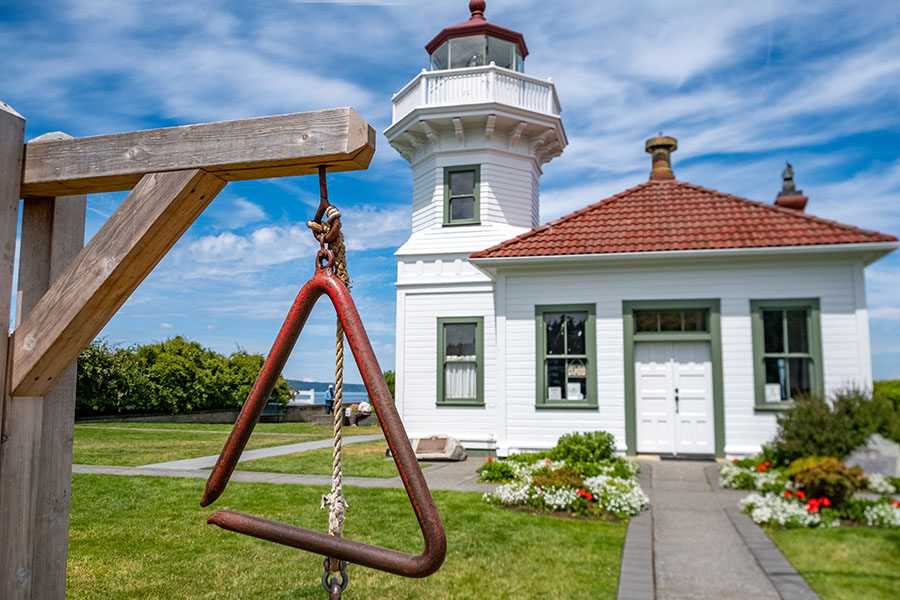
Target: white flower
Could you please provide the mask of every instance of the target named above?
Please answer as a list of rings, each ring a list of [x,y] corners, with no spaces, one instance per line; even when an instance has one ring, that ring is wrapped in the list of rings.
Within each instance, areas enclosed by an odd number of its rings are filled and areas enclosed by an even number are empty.
[[[583,485],[594,497],[601,508],[617,515],[633,516],[649,505],[649,499],[640,487],[636,479],[622,479],[603,475],[599,475],[585,480]]]
[[[864,515],[868,525],[873,527],[890,528],[900,528],[900,507],[882,503],[864,508]]]
[[[787,527],[813,527],[823,524],[819,513],[810,513],[803,504],[799,503],[794,500],[771,493],[762,494],[752,493],[739,502],[740,509],[749,515],[756,524],[775,524]],[[827,526],[835,526],[838,521],[828,521]]]
[[[877,473],[875,474],[866,475],[868,482],[868,487],[869,491],[879,494],[893,494],[897,491],[886,476]]]

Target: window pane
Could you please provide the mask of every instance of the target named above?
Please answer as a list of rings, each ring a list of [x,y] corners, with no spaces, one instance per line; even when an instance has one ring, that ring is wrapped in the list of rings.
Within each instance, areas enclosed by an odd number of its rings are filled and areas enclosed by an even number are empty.
[[[544,316],[546,336],[546,353],[550,355],[558,355],[565,354],[565,315],[562,313],[545,313]]]
[[[449,48],[449,43],[445,42],[431,55],[431,66],[432,70],[440,70],[448,68]]]
[[[475,202],[473,197],[459,197],[450,200],[450,221],[456,221],[471,220],[475,219]]]
[[[487,63],[494,62],[497,66],[505,68],[514,69],[515,65],[515,44],[511,42],[489,36],[487,37],[488,51]]]
[[[796,398],[798,395],[809,394],[811,390],[810,375],[810,358],[789,358],[790,387],[790,393],[792,398]]]
[[[485,64],[485,36],[475,36],[450,39],[451,50],[450,54],[451,68],[455,68],[481,66]]]
[[[684,312],[684,331],[708,331],[707,318],[707,310],[689,310]]]
[[[768,391],[770,385],[775,385],[778,393],[773,398],[767,390],[766,397],[767,401],[787,400],[789,398],[788,391],[786,367],[786,360],[783,358],[764,358],[766,377],[765,383]]]
[[[807,310],[787,310],[788,340],[789,352],[794,353],[805,353],[809,351],[807,325]]]
[[[636,332],[658,332],[658,313],[655,311],[634,311],[635,324]]]
[[[468,362],[459,362],[445,364],[445,374],[444,378],[445,386],[445,398],[450,399],[477,399],[477,364]]]
[[[549,359],[546,361],[547,367],[547,399],[551,400],[566,399],[566,359]]]
[[[783,317],[784,311],[780,310],[763,310],[763,323],[764,347],[766,353],[780,353],[784,352],[783,326]]]
[[[520,72],[524,72],[524,61],[519,52],[517,45],[515,49],[516,59],[516,70]]]
[[[469,356],[474,357],[476,354],[476,333],[477,325],[474,323],[466,323],[462,324],[444,324],[445,342],[445,356],[450,357]]]
[[[677,331],[682,331],[682,324],[681,319],[682,315],[681,311],[673,310],[664,310],[660,312],[660,331],[666,332]]]
[[[565,398],[569,400],[583,400],[586,398],[587,368],[587,362],[583,359],[569,359],[567,365],[567,383],[565,393]]]
[[[587,318],[587,313],[568,313],[566,316],[567,345],[566,350],[566,354],[585,354],[585,325]]]
[[[459,171],[450,173],[450,196],[470,196],[474,194],[475,170],[468,171]]]

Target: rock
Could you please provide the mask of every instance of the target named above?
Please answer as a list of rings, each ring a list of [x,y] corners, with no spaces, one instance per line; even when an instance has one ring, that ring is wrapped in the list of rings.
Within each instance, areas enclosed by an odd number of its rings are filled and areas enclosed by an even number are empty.
[[[891,477],[900,477],[900,444],[887,439],[877,433],[870,436],[865,443],[852,452],[844,461],[846,465],[851,466],[859,465],[865,473],[870,474],[876,473]]]
[[[467,454],[465,449],[457,439],[444,435],[438,435],[425,438],[410,440],[415,451],[417,460],[440,461],[461,461],[467,459]]]

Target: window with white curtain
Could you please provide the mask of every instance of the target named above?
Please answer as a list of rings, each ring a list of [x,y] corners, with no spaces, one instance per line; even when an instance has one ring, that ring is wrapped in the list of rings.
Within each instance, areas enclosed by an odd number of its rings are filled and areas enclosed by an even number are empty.
[[[438,317],[438,365],[437,400],[439,404],[472,404],[483,405],[483,317]]]

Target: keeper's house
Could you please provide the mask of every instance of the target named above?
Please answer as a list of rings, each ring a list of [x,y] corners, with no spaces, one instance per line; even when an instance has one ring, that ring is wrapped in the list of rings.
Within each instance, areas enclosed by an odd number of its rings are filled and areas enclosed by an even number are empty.
[[[794,186],[790,166],[784,173],[784,188],[773,204],[757,202],[676,180],[669,161],[677,141],[663,135],[646,142],[653,159],[649,181],[538,227],[540,166],[562,153],[567,142],[553,83],[523,74],[527,48],[521,35],[484,20],[484,2],[472,1],[472,19],[444,30],[427,47],[432,64],[394,96],[393,123],[385,132],[392,146],[410,162],[413,173],[412,236],[398,251],[396,402],[411,438],[443,432],[460,439],[467,448],[490,450],[500,454],[553,446],[561,433],[602,429],[613,433],[622,452],[725,456],[756,452],[775,432],[777,414],[799,393],[826,392],[846,385],[871,385],[871,363],[863,268],[897,248],[898,238],[818,218],[804,211],[807,199]]]

